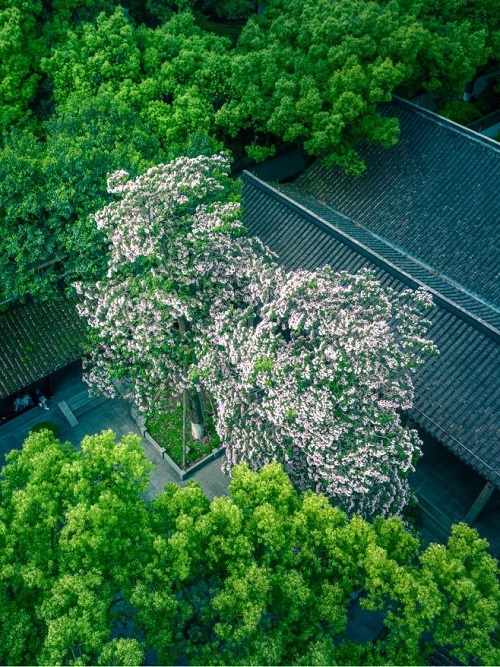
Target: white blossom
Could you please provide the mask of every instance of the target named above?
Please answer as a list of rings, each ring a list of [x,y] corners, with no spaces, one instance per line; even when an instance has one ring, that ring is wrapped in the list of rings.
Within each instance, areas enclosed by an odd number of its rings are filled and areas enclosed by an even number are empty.
[[[258,241],[241,238],[240,205],[221,201],[224,196],[224,179],[228,180],[229,162],[224,155],[210,157],[183,158],[150,169],[143,175],[133,180],[122,170],[108,177],[109,191],[120,197],[95,215],[96,224],[107,232],[110,246],[107,278],[95,285],[74,285],[83,298],[78,310],[93,330],[94,350],[85,364],[87,382],[107,395],[116,395],[114,380],[128,380],[129,394],[143,411],[193,386],[188,367],[195,362],[193,338],[200,335],[212,312],[222,312],[235,307],[235,301],[246,303],[254,297],[248,285],[254,272],[259,271],[270,255]],[[183,333],[178,329],[181,319],[188,330]]]
[[[235,320],[234,314],[219,313],[212,323],[213,345],[204,345],[199,366],[218,405],[217,428],[227,452],[226,471],[243,460],[255,471],[271,460],[281,461],[297,488],[324,492],[346,511],[360,513],[366,516],[400,514],[409,497],[407,478],[420,451],[417,433],[401,426],[399,411],[411,405],[413,397],[412,373],[435,348],[425,335],[429,323],[421,316],[432,304],[430,296],[423,291],[398,293],[382,287],[368,270],[354,275],[335,273],[325,267],[315,272],[273,270],[255,293],[253,306]]]

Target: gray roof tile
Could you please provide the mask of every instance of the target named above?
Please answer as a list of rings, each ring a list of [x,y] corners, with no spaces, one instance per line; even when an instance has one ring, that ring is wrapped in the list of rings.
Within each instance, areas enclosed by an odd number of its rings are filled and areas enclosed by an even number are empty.
[[[84,322],[76,313],[76,300],[61,293],[58,297],[46,302],[35,302],[17,303],[13,304],[0,313],[0,399],[8,396],[51,373],[80,358],[85,351],[86,341],[86,330]]]
[[[410,413],[413,419],[486,478],[500,487],[500,441],[498,423],[500,408],[500,381],[498,312],[443,276],[436,275],[420,262],[327,206],[289,186],[271,186],[248,174],[244,174],[244,221],[251,234],[256,235],[278,255],[282,264],[289,269],[302,268],[311,269],[327,264],[336,270],[358,271],[362,267],[372,268],[383,285],[399,290],[427,282],[434,292],[436,304],[429,317],[432,323],[429,334],[440,350],[440,355],[429,359],[414,377],[415,395],[414,407]]]
[[[397,117],[400,125],[400,141],[389,150],[375,145],[361,146],[360,152],[367,164],[367,171],[357,179],[345,174],[339,168],[327,169],[316,162],[296,182],[297,187],[325,202],[338,211],[384,237],[447,276],[488,300],[500,303],[500,147],[497,142],[441,118],[408,102],[396,99],[394,103],[381,106],[384,114]]]

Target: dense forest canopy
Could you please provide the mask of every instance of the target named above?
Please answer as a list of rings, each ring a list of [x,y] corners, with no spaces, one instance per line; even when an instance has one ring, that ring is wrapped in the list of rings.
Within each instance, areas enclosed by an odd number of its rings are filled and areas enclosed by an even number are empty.
[[[379,114],[377,105],[396,92],[410,96],[423,89],[446,99],[460,94],[465,83],[500,50],[500,20],[492,0],[429,3],[410,0],[340,0],[336,2],[305,0],[272,0],[261,4],[247,0],[179,0],[118,3],[114,0],[61,0],[52,2],[4,0],[0,7],[0,127],[2,131],[0,170],[0,272],[3,298],[18,297],[29,291],[41,298],[48,296],[55,277],[64,276],[67,284],[76,279],[96,279],[102,274],[106,247],[89,216],[110,199],[106,191],[106,175],[119,168],[137,176],[149,167],[181,155],[211,154],[225,147],[235,159],[247,155],[260,161],[273,154],[279,144],[291,141],[308,153],[357,174],[365,168],[355,148],[362,142],[378,142],[387,147],[397,141],[398,123]]]
[[[139,407],[156,404],[160,392],[201,405],[203,392],[211,397],[218,435],[227,449],[231,495],[209,502],[198,485],[168,486],[152,503],[144,500],[150,469],[137,437],[130,434],[118,442],[111,430],[84,439],[78,451],[46,430],[32,433],[21,451],[12,451],[0,476],[0,659],[9,664],[421,664],[439,647],[464,663],[498,664],[498,565],[474,531],[462,523],[454,528],[447,544],[424,548],[398,515],[410,497],[407,477],[420,453],[417,433],[401,426],[400,414],[413,400],[411,373],[435,347],[426,337],[429,295],[383,290],[371,273],[284,272],[258,240],[247,237],[239,216],[239,184],[230,179],[230,161],[245,157],[263,161],[288,141],[306,154],[357,175],[365,168],[357,147],[365,142],[391,146],[398,140],[398,122],[380,114],[380,103],[426,90],[442,100],[459,98],[464,85],[500,51],[500,18],[493,0],[151,0],[0,0],[0,298],[49,298],[59,283],[76,288],[92,333],[94,376],[111,392],[122,379]],[[370,639],[358,640],[348,619],[350,615],[376,623]],[[193,407],[191,421],[202,433],[202,420]]]

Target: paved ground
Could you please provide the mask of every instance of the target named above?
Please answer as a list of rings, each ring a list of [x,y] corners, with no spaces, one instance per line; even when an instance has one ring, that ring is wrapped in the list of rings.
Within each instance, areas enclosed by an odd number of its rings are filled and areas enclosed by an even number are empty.
[[[50,420],[59,426],[61,440],[72,442],[77,448],[85,435],[97,433],[110,428],[116,432],[119,438],[130,432],[141,434],[130,414],[127,402],[123,400],[89,400],[87,386],[81,379],[80,365],[77,363],[53,376],[54,397],[48,401],[50,409],[46,411],[36,407],[0,426],[0,467],[5,461],[5,454],[15,448],[20,449],[34,423]],[[148,496],[152,497],[162,490],[167,483],[172,482],[184,485],[150,443],[142,439],[142,446],[149,460],[154,464],[155,468],[152,473]],[[228,490],[229,478],[220,471],[221,458],[208,465],[192,477],[201,484],[206,495],[210,498],[226,494]],[[71,425],[58,407],[60,401],[65,401],[73,411],[79,423],[75,427]]]
[[[112,428],[119,437],[131,432],[141,435],[129,413],[128,404],[122,400],[89,399],[87,388],[81,379],[80,364],[74,365],[56,374],[53,379],[55,395],[49,402],[50,410],[46,411],[36,407],[0,426],[0,466],[4,463],[5,454],[12,449],[21,447],[33,424],[40,421],[49,420],[59,425],[61,439],[71,442],[77,447],[84,436]],[[412,485],[420,496],[424,506],[422,532],[425,542],[446,540],[452,524],[462,520],[484,485],[483,479],[435,441],[429,439],[424,442],[424,454],[411,480]],[[473,526],[490,542],[492,554],[500,558],[500,493],[495,491]],[[184,486],[153,446],[143,439],[142,446],[149,460],[154,464],[148,496],[153,498],[170,481]],[[217,459],[193,475],[209,498],[228,493],[229,478],[220,471],[221,459]],[[72,427],[57,405],[64,400],[73,411],[79,422]]]

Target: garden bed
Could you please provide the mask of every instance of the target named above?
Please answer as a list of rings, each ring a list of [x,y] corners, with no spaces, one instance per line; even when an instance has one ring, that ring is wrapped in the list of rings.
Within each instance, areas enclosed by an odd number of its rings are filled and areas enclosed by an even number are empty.
[[[167,413],[156,412],[150,415],[147,420],[145,426],[148,432],[160,447],[165,449],[168,456],[182,469],[186,469],[213,453],[213,450],[220,448],[220,440],[215,430],[213,421],[209,416],[206,421],[206,437],[201,440],[195,440],[190,437],[190,429],[188,429],[186,461],[186,467],[183,466],[182,446],[183,416],[182,404]]]

